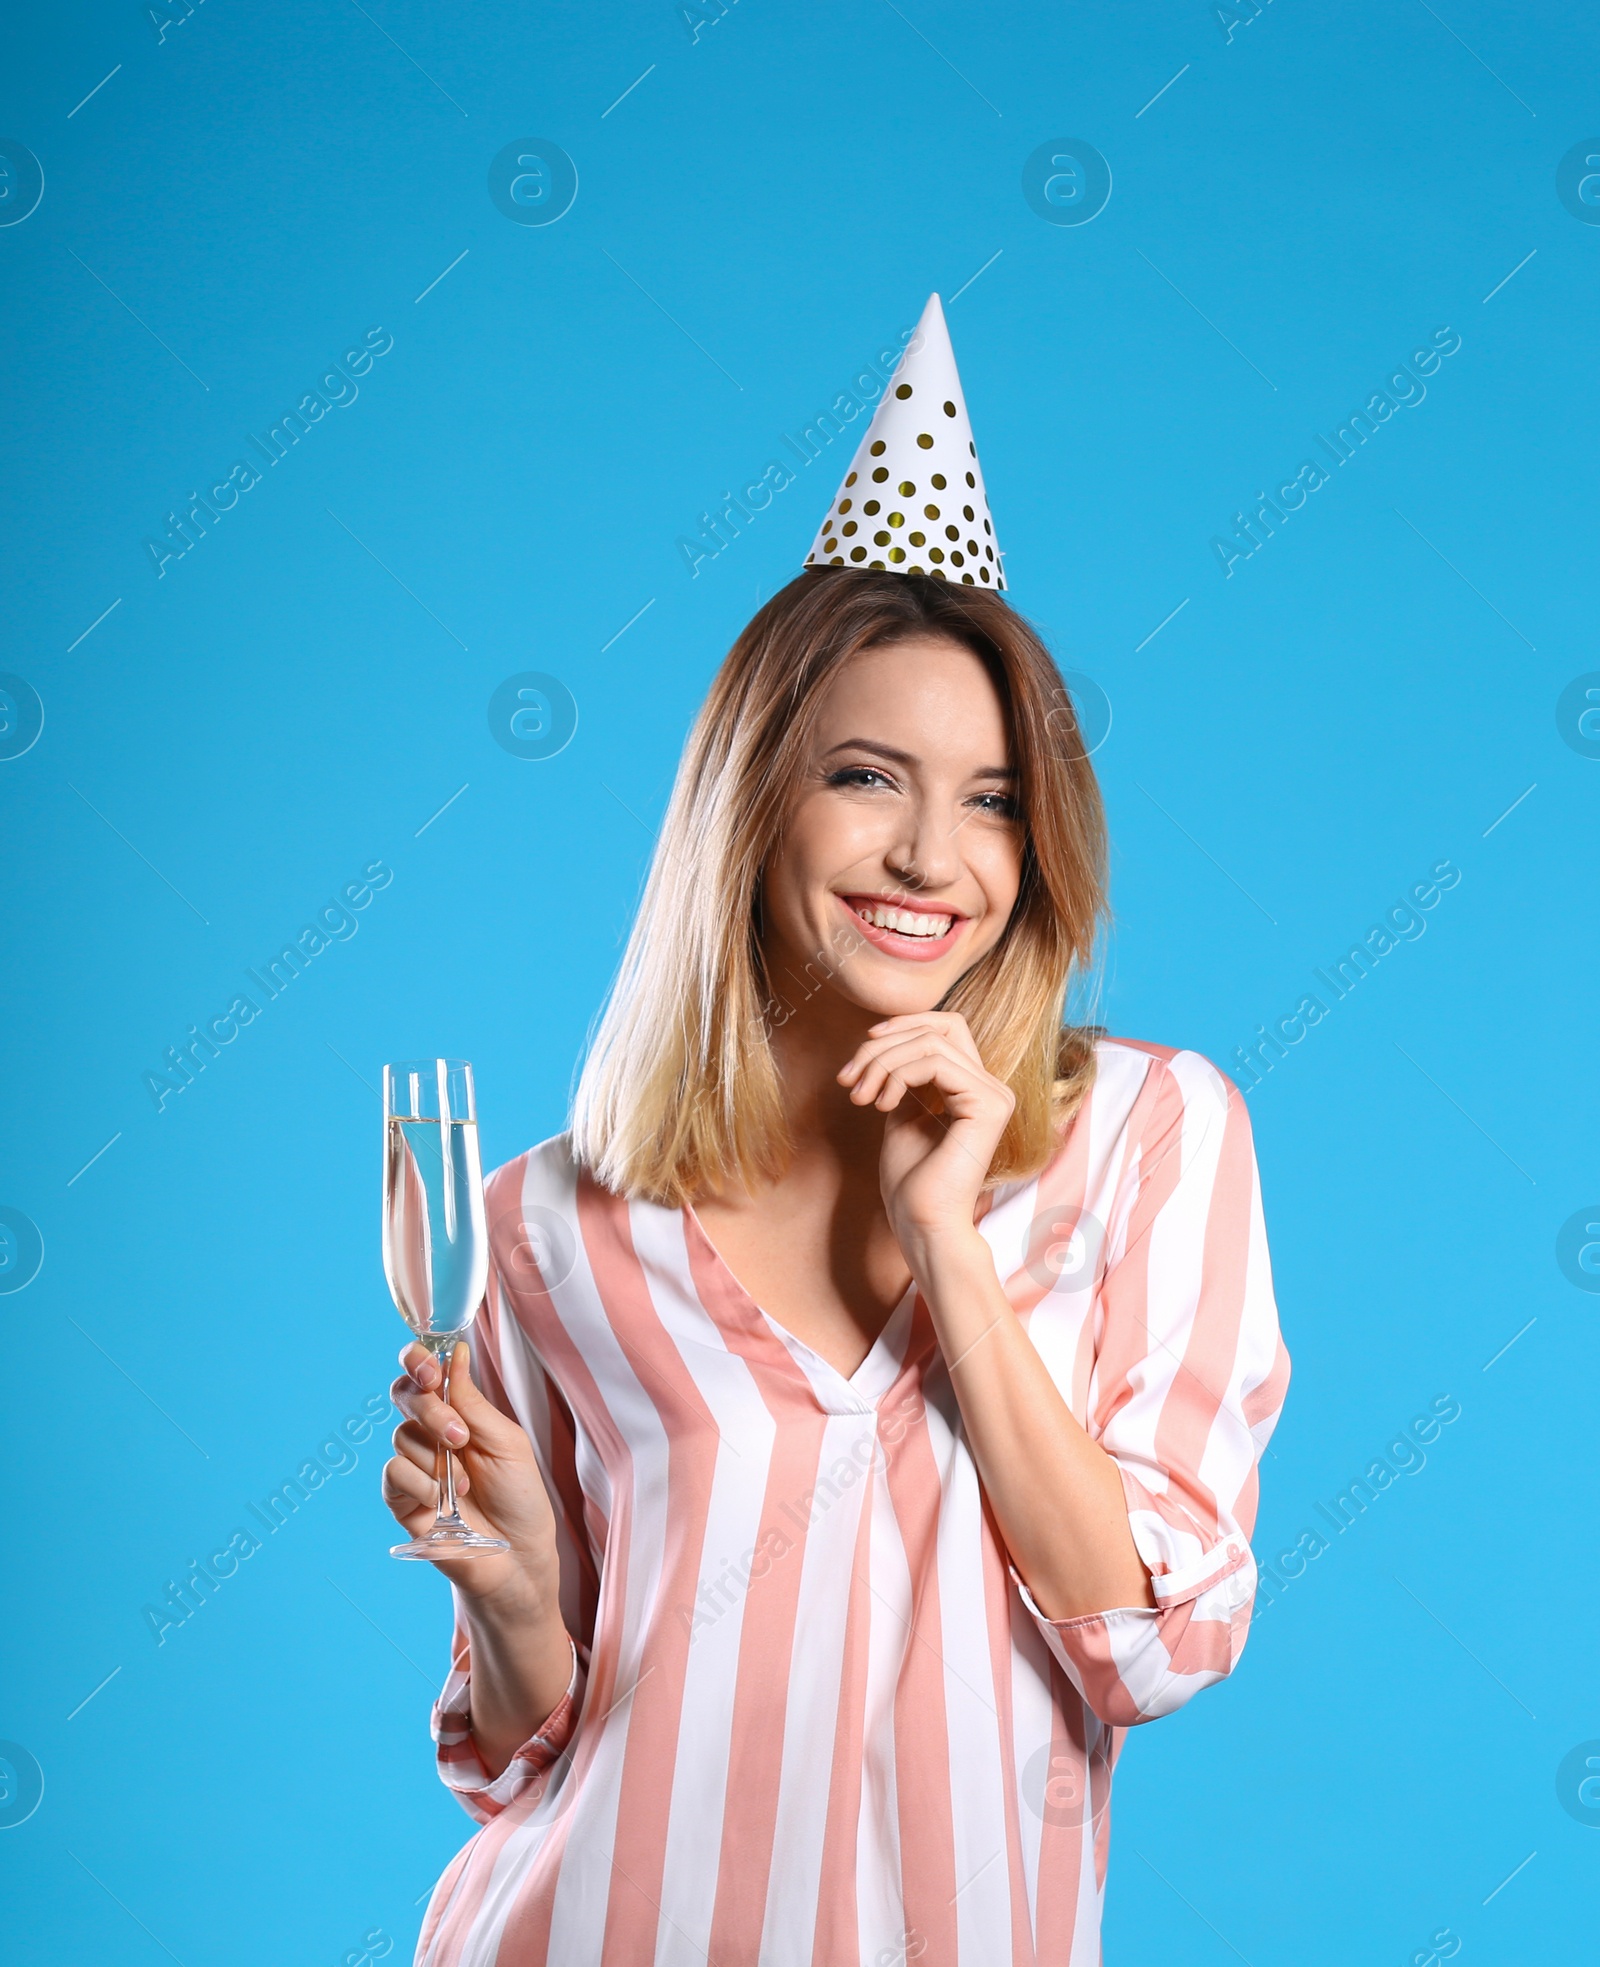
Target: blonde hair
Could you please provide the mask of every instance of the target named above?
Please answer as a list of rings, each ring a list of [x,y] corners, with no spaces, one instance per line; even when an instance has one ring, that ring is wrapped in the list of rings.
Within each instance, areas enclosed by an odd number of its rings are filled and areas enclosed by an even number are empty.
[[[956,641],[984,661],[1008,717],[1025,836],[1019,899],[1001,940],[951,989],[940,1008],[964,1015],[988,1069],[1012,1088],[1017,1102],[988,1175],[990,1184],[1037,1172],[1093,1082],[1095,1027],[1062,1023],[1073,971],[1088,968],[1106,905],[1106,846],[1103,807],[1070,698],[1039,635],[995,593],[921,576],[810,568],[761,607],[727,654],[691,730],[626,951],[585,1060],[572,1107],[572,1150],[605,1187],[675,1207],[724,1187],[756,1188],[783,1172],[792,1144],[769,1034],[776,1009],[759,941],[759,882],[809,758],[817,707],[833,677],[858,651],[924,634]]]

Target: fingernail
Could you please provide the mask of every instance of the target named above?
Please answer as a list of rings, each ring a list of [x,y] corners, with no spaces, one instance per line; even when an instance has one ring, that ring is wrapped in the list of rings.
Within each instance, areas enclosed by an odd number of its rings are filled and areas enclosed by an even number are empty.
[[[446,1425],[445,1431],[447,1439],[453,1443],[460,1444],[466,1441],[468,1432],[465,1426],[458,1421],[452,1421]]]

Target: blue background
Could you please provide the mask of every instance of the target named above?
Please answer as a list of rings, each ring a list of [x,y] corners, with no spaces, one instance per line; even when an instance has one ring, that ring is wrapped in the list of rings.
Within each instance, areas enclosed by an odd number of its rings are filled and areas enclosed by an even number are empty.
[[[336,1963],[379,1927],[408,1958],[428,1886],[471,1828],[434,1779],[425,1716],[448,1636],[440,1582],[388,1558],[379,1433],[160,1645],[143,1612],[389,1381],[400,1336],[378,1266],[376,1081],[382,1059],[446,1051],[477,1063],[487,1161],[557,1131],[583,1036],[615,963],[689,718],[736,630],[798,567],[855,442],[843,437],[692,577],[678,544],[714,499],[749,482],[942,292],[1017,603],[1112,706],[1100,767],[1116,844],[1103,1017],[1116,1032],[1198,1048],[1224,1066],[1445,857],[1461,882],[1249,1095],[1294,1387],[1263,1475],[1262,1558],[1322,1524],[1330,1544],[1264,1613],[1238,1677],[1127,1744],[1119,1779],[1106,1934],[1112,1962],[1408,1962],[1448,1927],[1468,1962],[1576,1958],[1591,1936],[1598,1836],[1558,1766],[1600,1730],[1592,1647],[1596,1302],[1556,1262],[1561,1225],[1596,1200],[1593,843],[1600,770],[1554,713],[1595,653],[1596,229],[1557,198],[1559,161],[1600,127],[1600,28],[1569,7],[1274,2],[1230,33],[1205,4],[1126,9],[743,0],[695,35],[667,0],[590,10],[209,0],[181,19],[160,34],[131,3],[11,12],[0,129],[44,165],[39,209],[0,234],[5,390],[0,661],[44,701],[40,741],[0,767],[6,945],[1,1199],[43,1234],[43,1270],[0,1304],[8,1355],[9,1550],[0,1731],[43,1767],[43,1804],[0,1836],[7,1952],[16,1962]],[[143,1077],[374,859],[394,875],[333,947],[159,1112]],[[1210,543],[1442,327],[1462,338],[1426,389],[1226,577]],[[144,544],[192,489],[204,493],[373,326],[394,346],[205,536],[158,575]],[[540,762],[495,743],[485,713],[499,683],[527,669],[560,677],[579,708],[574,741]],[[557,223],[513,224],[487,190],[496,153],[528,136],[563,147],[580,184]],[[1029,155],[1068,137],[1104,154],[1114,188],[1092,224],[1047,223],[1023,196]],[[1432,1400],[1462,1414],[1344,1535],[1317,1515]]]

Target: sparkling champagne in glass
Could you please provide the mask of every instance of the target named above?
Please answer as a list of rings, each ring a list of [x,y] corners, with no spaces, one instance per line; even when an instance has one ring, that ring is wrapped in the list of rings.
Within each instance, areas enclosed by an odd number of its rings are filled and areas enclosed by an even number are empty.
[[[464,1060],[431,1059],[384,1066],[383,1261],[389,1288],[400,1313],[421,1343],[441,1361],[443,1399],[448,1406],[450,1364],[454,1347],[474,1321],[486,1285],[489,1255],[472,1070]],[[458,1514],[454,1462],[447,1448],[440,1447],[437,1466],[439,1495],[436,1523],[426,1535],[391,1548],[399,1558],[436,1558],[510,1549],[506,1541],[476,1533]]]

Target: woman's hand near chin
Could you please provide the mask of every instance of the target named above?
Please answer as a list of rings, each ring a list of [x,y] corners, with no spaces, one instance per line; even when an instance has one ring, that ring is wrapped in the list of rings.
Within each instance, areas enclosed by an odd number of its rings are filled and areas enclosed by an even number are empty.
[[[905,1258],[915,1271],[926,1252],[949,1241],[970,1242],[974,1236],[977,1205],[995,1153],[1016,1104],[1011,1088],[986,1070],[965,1020],[959,1014],[932,1011],[895,1016],[877,1023],[838,1076],[857,1105],[875,1105],[886,1117],[880,1168],[883,1203]]]
[[[395,1404],[406,1417],[393,1436],[396,1453],[383,1469],[383,1499],[409,1536],[425,1535],[435,1517],[439,1489],[434,1474],[438,1446],[447,1445],[457,1457],[457,1497],[461,1514],[473,1528],[508,1541],[511,1550],[434,1562],[455,1588],[470,1651],[472,1736],[489,1776],[497,1776],[560,1703],[573,1671],[573,1649],[560,1612],[560,1571],[554,1512],[529,1439],[520,1425],[499,1411],[475,1385],[466,1346],[458,1345],[451,1363],[450,1407],[441,1398],[441,1365],[418,1343],[400,1355],[407,1372],[390,1388]]]

